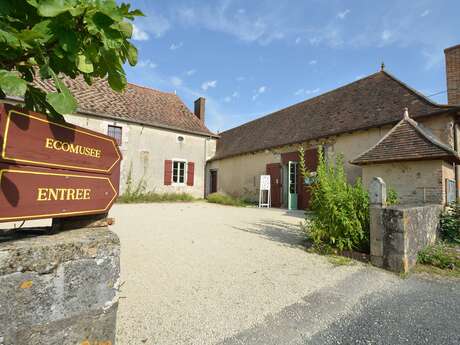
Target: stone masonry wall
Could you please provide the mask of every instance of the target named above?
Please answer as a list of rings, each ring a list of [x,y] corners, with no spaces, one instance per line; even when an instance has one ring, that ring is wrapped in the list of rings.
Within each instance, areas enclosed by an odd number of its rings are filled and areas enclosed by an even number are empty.
[[[40,344],[55,345],[113,345],[115,341],[115,330],[117,306],[117,293],[119,274],[119,259],[120,247],[118,237],[106,228],[72,230],[49,236],[40,236],[6,239],[0,236],[0,345],[36,345]]]
[[[446,64],[447,85],[448,89],[448,103],[451,105],[460,105],[460,45],[456,46],[452,47],[445,50]]]
[[[418,252],[427,246],[434,243],[438,236],[439,225],[442,208],[440,205],[428,205],[416,207],[388,207],[380,209],[382,213],[383,235],[383,267],[396,272],[407,272],[416,264]]]

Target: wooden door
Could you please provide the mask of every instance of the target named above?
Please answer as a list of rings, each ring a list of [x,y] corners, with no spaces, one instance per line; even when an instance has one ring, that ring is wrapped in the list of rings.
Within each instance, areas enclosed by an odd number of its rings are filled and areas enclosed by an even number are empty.
[[[217,191],[217,170],[211,170],[210,173],[210,193],[216,193]]]
[[[271,205],[274,207],[281,207],[281,189],[282,185],[281,180],[281,164],[277,163],[271,164],[266,164],[266,171],[267,175],[270,175],[271,191]]]

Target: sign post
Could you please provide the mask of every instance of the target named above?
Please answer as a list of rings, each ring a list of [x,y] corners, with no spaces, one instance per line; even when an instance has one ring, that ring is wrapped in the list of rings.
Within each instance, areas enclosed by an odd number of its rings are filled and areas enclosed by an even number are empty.
[[[89,215],[106,214],[118,195],[121,154],[117,144],[113,138],[69,123],[52,121],[44,115],[19,109],[5,104],[0,104],[0,222],[46,218],[62,218]]]
[[[260,177],[260,181],[259,202],[259,208],[264,207],[270,208],[271,206],[271,184],[270,175],[261,175]],[[264,195],[266,191],[267,197],[266,199]]]

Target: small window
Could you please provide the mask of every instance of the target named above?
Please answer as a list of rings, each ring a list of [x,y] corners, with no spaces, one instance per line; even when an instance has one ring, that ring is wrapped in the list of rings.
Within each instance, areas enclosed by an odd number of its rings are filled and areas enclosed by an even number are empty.
[[[116,141],[119,146],[123,145],[122,144],[122,127],[112,125],[108,125],[108,136],[113,137]]]
[[[173,160],[172,178],[172,182],[175,184],[185,184],[186,168],[186,161],[182,161],[176,160],[174,162]]]

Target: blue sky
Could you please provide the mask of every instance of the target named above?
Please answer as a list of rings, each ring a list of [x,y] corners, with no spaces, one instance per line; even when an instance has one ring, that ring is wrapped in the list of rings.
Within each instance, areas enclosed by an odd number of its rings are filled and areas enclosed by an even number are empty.
[[[236,0],[170,1],[131,0],[132,6],[141,9],[147,16],[135,20],[134,44],[139,48],[139,63],[135,68],[127,67],[128,81],[169,92],[176,91],[190,109],[198,96],[207,98],[206,123],[211,130],[222,131],[277,110],[315,96],[378,71],[383,60],[388,71],[426,95],[445,91],[444,48],[460,43],[460,25],[458,19],[460,0],[390,0],[382,1],[360,0],[349,1],[327,0],[266,0],[242,1]],[[431,97],[437,102],[446,103],[446,94]]]

